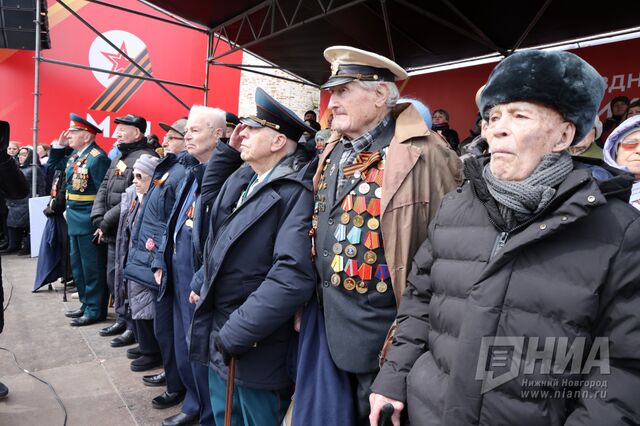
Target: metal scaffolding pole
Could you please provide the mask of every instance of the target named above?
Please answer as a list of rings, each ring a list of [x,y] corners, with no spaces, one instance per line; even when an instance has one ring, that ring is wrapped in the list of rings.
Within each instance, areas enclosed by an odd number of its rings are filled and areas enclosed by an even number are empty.
[[[213,39],[214,33],[210,30],[208,34],[207,53],[205,64],[205,70],[204,93],[204,105],[208,107],[209,78],[210,74],[210,65],[208,59],[211,54],[213,46]]]
[[[31,196],[34,197],[37,195],[37,183],[39,160],[37,153],[38,138],[39,100],[39,78],[41,47],[41,25],[40,21],[41,9],[41,0],[36,0],[36,16],[34,21],[36,30],[35,49],[36,54],[35,59],[34,86],[34,104],[33,127],[32,179],[32,189]]]

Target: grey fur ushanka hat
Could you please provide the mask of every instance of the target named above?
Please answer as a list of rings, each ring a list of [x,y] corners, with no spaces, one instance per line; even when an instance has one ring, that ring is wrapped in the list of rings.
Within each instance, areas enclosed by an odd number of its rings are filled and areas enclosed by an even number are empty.
[[[568,52],[556,51],[527,50],[515,53],[507,57],[494,68],[481,95],[480,102],[480,110],[486,119],[491,108],[497,105],[519,101],[540,103],[556,109],[567,121],[574,123],[576,131],[572,145],[581,141],[592,128],[601,101],[605,90],[604,78],[588,63],[576,55]]]

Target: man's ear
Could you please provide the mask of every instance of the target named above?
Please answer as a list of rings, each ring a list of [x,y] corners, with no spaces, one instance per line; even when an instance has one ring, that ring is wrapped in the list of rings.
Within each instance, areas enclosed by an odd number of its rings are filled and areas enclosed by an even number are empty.
[[[380,108],[385,106],[390,93],[389,89],[387,85],[388,84],[378,84],[375,91],[376,92],[376,96],[375,105]]]
[[[552,149],[553,152],[561,152],[567,149],[571,144],[574,139],[576,131],[575,124],[567,121],[561,124],[561,132],[560,137],[554,145]]]
[[[285,135],[281,133],[277,133],[272,141],[271,146],[271,151],[274,152],[280,151],[286,144],[288,139]]]

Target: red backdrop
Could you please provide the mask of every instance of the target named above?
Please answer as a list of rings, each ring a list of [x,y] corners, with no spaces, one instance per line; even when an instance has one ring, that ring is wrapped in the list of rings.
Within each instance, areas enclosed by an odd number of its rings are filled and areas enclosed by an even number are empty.
[[[414,76],[409,78],[402,88],[401,95],[419,99],[429,106],[432,111],[441,107],[450,113],[450,126],[458,131],[461,140],[467,136],[476,116],[475,95],[478,88],[484,84],[496,63],[492,63],[470,67]],[[626,41],[572,50],[576,54],[584,59],[597,69],[599,73],[607,79],[607,87],[600,111],[600,115],[603,120],[610,114],[609,103],[612,98],[621,95],[627,95],[631,100],[640,98],[640,64],[637,59],[640,55],[640,39]],[[329,96],[327,91],[323,91],[321,97],[321,107],[324,118]]]
[[[122,92],[115,92],[117,76],[109,78],[104,74],[101,82],[92,71],[45,63],[41,63],[40,75],[39,143],[48,143],[59,135],[60,131],[68,126],[68,113],[74,112],[95,122],[103,128],[104,134],[98,136],[98,143],[106,149],[110,148],[114,140],[111,136],[115,128],[112,120],[116,117],[131,113],[144,116],[149,123],[149,132],[164,135],[157,122],[171,122],[188,114],[188,110],[153,82],[123,78],[119,79]],[[146,66],[156,78],[200,86],[204,86],[207,34],[79,0],[70,0],[66,2],[100,32],[119,35],[113,39],[119,48],[124,43],[128,56],[144,55]],[[26,144],[32,144],[34,73],[34,52],[0,49],[0,118],[10,121],[12,128],[11,139]],[[49,22],[52,49],[42,51],[42,57],[91,66],[101,65],[110,69],[123,69],[130,65],[126,59],[119,58],[114,50],[96,40],[98,36],[54,1],[49,0]],[[240,71],[222,67],[211,67],[208,104],[237,113],[240,78]],[[187,105],[204,104],[204,91],[165,85]],[[112,3],[159,16],[163,15],[139,3],[117,0]],[[242,52],[236,52],[227,59],[234,63],[240,63]],[[108,95],[112,101],[99,104],[96,100]],[[229,47],[225,45],[217,48],[223,50]]]

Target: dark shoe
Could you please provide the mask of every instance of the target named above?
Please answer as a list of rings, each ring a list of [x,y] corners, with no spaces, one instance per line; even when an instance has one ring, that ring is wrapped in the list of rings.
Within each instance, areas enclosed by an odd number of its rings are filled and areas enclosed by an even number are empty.
[[[139,346],[137,346],[127,350],[127,358],[130,359],[134,360],[142,356]]]
[[[80,317],[73,319],[70,324],[72,326],[77,327],[90,325],[95,323],[100,322],[100,320],[96,318],[91,318],[84,316],[80,316]]]
[[[152,399],[152,403],[153,407],[157,409],[163,409],[172,407],[179,404],[183,401],[186,394],[186,391],[171,393],[165,391],[164,393]],[[176,416],[173,416],[164,420],[168,420]]]
[[[147,355],[142,355],[130,363],[130,369],[135,372],[145,371],[159,367],[162,365],[162,360],[160,357],[156,357]]]
[[[165,426],[185,426],[198,424],[198,415],[189,415],[181,412],[173,416],[164,419],[162,425]]]
[[[22,248],[24,249],[20,249],[17,253],[18,256],[30,256],[31,252],[30,249],[26,249]]]
[[[133,331],[129,330],[125,330],[121,335],[113,339],[110,343],[111,347],[121,347],[130,345],[136,343],[135,337]]]
[[[82,316],[83,316],[83,310],[79,309],[76,310],[66,311],[65,314],[66,317],[71,318],[78,318]]]
[[[163,372],[158,374],[152,375],[147,375],[143,376],[142,380],[145,386],[154,387],[164,386],[166,383],[166,375],[164,371]]]
[[[126,323],[114,323],[114,324],[108,327],[106,327],[100,330],[99,334],[104,337],[109,336],[114,336],[118,335],[122,333],[126,330]]]
[[[7,386],[0,382],[0,400],[5,398],[8,396],[9,390]]]
[[[18,252],[19,250],[20,249],[16,247],[14,248],[8,247],[0,251],[0,254],[5,254],[5,255],[9,254],[13,254]]]

